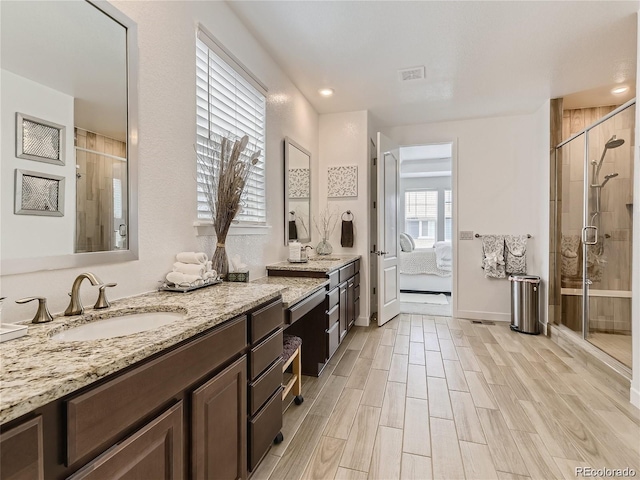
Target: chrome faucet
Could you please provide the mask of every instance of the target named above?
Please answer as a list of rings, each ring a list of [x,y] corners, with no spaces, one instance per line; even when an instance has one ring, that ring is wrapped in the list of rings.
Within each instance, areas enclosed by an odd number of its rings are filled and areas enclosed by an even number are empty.
[[[103,283],[98,277],[91,273],[81,273],[74,281],[70,295],[71,298],[70,303],[64,313],[65,316],[80,315],[84,313],[84,308],[81,301],[80,294],[80,286],[85,278],[89,280],[93,286],[103,285]]]

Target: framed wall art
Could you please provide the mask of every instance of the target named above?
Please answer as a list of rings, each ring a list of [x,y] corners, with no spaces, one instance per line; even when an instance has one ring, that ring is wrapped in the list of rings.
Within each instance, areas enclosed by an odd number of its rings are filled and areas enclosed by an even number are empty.
[[[66,127],[55,123],[17,112],[16,115],[16,157],[59,165],[65,165],[65,133]]]
[[[15,195],[14,214],[21,215],[58,216],[64,216],[64,205],[65,177],[38,172],[16,169],[15,172]]]
[[[351,197],[358,197],[358,182],[357,165],[350,165],[348,166],[342,166],[328,167],[328,198]]]

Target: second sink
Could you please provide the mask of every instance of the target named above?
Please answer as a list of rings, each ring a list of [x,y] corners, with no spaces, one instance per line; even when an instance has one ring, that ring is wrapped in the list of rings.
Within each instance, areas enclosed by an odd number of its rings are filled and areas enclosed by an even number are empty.
[[[113,338],[142,332],[166,325],[178,320],[184,319],[185,314],[176,312],[146,312],[142,313],[136,313],[102,319],[97,320],[74,327],[55,334],[51,338],[54,340],[66,342],[71,341],[83,341]]]

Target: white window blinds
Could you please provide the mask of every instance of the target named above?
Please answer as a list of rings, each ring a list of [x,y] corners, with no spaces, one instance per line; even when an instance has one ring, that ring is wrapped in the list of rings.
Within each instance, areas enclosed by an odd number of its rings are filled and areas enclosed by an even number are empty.
[[[222,135],[232,134],[240,137],[249,135],[249,149],[262,151],[258,162],[254,167],[245,188],[242,209],[234,219],[245,224],[266,224],[265,158],[266,90],[238,61],[207,34],[198,29],[196,44],[196,117],[197,125],[196,140],[199,152],[204,142],[213,134]],[[198,219],[211,219],[211,214],[207,205],[202,185],[198,179]]]

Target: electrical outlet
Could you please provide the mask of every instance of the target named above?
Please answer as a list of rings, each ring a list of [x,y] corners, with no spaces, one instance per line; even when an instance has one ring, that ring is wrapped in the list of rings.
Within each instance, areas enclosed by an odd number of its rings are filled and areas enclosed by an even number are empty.
[[[462,240],[473,240],[474,236],[474,232],[472,231],[460,231],[459,234],[459,239]]]

